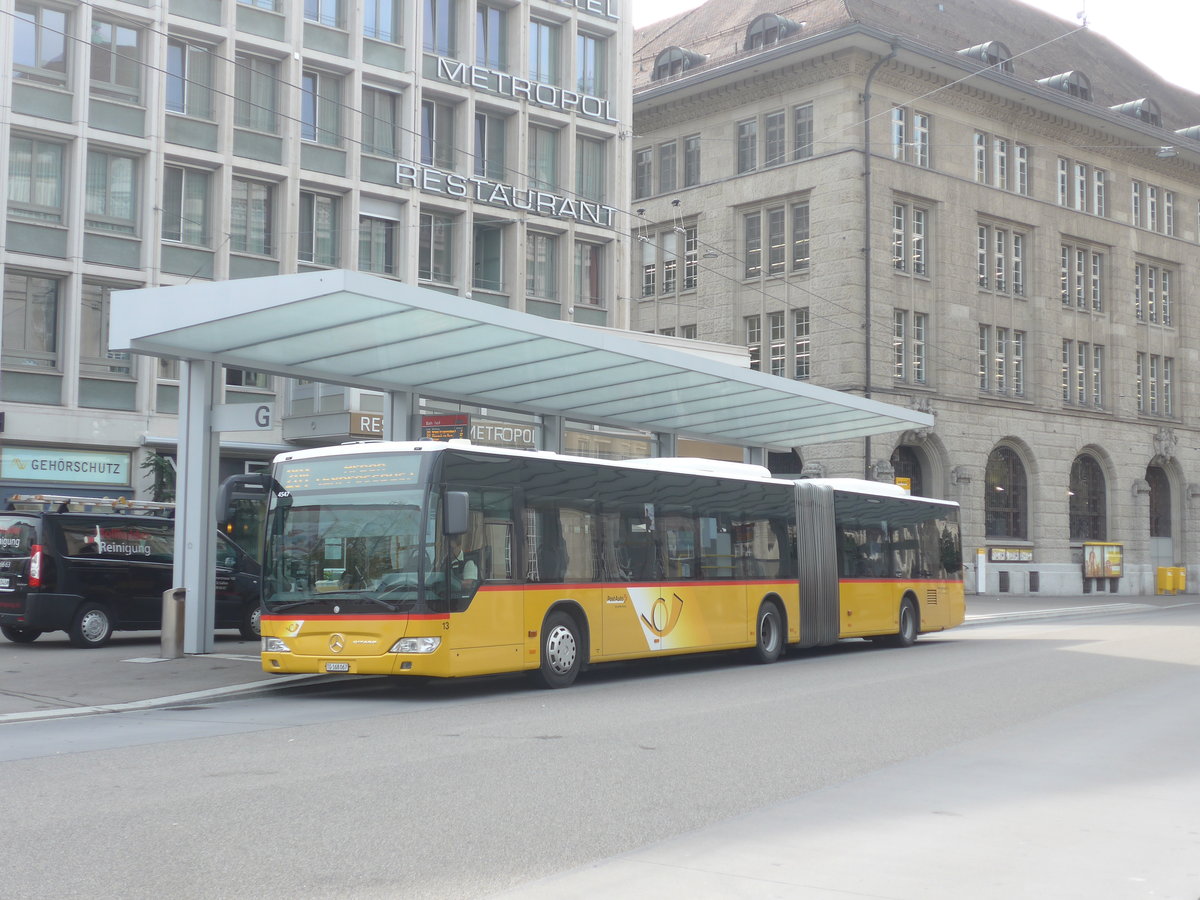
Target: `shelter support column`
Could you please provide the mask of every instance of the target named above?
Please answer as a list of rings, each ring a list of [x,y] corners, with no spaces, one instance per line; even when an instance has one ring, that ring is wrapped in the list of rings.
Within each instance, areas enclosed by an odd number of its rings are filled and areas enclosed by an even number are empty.
[[[673,433],[655,433],[657,456],[663,458],[671,458],[678,455],[677,442],[677,436]]]
[[[389,391],[386,396],[387,402],[383,430],[383,439],[390,441],[410,441],[419,439],[420,435],[416,425],[418,398],[413,391]]]
[[[542,415],[542,450],[558,453],[562,453],[564,445],[564,420],[562,416],[552,415]]]
[[[191,360],[182,362],[178,454],[176,523],[174,557],[174,584],[186,590],[184,621],[184,653],[210,653],[214,646],[215,608],[215,546],[216,499],[218,490],[219,434],[212,429],[212,411],[217,399],[218,366],[213,362]]]
[[[767,466],[767,454],[764,448],[760,447],[746,447],[743,451],[743,460],[746,464],[750,464],[763,466]]]

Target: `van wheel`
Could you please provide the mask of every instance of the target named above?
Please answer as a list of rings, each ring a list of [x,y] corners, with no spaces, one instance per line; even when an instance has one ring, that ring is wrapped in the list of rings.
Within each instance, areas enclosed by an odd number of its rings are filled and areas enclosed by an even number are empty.
[[[772,602],[768,601],[761,604],[758,614],[756,625],[756,636],[755,657],[758,662],[765,664],[770,664],[778,660],[781,656],[784,642],[782,622],[778,607]]]
[[[259,640],[261,636],[261,604],[255,601],[244,608],[239,626],[239,630],[243,638],[247,640]]]
[[[36,640],[43,632],[38,630],[5,625],[0,627],[0,633],[10,641],[17,643],[30,643]]]
[[[103,605],[92,603],[86,603],[79,610],[72,621],[68,634],[71,645],[80,648],[97,648],[107,644],[114,630],[111,615]]]

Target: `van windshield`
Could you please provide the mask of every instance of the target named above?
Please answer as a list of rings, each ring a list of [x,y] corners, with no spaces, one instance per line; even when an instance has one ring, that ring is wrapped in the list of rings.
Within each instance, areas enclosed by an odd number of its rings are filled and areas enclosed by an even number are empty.
[[[0,557],[29,557],[33,543],[37,543],[38,521],[36,517],[18,515],[10,513],[0,513]]]

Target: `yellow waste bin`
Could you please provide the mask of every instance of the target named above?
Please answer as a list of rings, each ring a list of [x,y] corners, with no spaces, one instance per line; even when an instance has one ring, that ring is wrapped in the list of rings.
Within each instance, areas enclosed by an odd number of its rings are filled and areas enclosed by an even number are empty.
[[[1173,567],[1158,567],[1156,571],[1157,576],[1156,589],[1156,594],[1167,594],[1172,595],[1176,593],[1175,574],[1177,570]]]

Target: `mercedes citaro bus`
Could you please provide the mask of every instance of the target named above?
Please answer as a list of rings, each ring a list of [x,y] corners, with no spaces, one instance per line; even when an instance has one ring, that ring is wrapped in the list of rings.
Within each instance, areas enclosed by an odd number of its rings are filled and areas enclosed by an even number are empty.
[[[615,660],[744,648],[759,662],[773,662],[789,647],[811,647],[859,637],[908,646],[921,634],[960,625],[965,617],[957,504],[910,496],[899,487],[847,479],[781,480],[762,467],[705,460],[664,458],[610,461],[473,446],[463,441],[364,443],[278,455],[270,475],[263,551],[262,664],[267,672],[375,674],[451,677],[526,671],[551,688],[570,685],[586,665]]]

